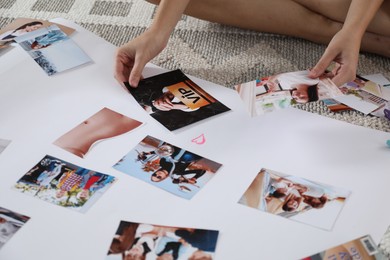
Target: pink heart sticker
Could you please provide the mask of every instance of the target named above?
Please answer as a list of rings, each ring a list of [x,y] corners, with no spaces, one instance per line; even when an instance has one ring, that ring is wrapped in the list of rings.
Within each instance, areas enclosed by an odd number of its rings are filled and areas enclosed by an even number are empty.
[[[192,138],[192,142],[197,143],[195,144],[200,144],[200,145],[205,143],[206,140],[204,134],[201,134],[201,135],[193,139]]]

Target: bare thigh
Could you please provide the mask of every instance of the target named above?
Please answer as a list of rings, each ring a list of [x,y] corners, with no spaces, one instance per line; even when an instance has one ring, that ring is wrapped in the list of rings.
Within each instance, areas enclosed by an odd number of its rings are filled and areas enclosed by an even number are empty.
[[[186,10],[185,14],[201,19],[209,21],[257,31],[279,34],[298,37],[318,43],[328,44],[332,38],[342,27],[351,0],[238,0],[206,0],[191,0]],[[370,26],[369,31],[363,38],[362,43],[362,50],[379,54],[390,57],[390,0],[385,0]],[[158,5],[159,0],[147,0]]]
[[[237,0],[192,0],[186,10],[186,14],[202,19],[210,21],[263,32],[275,33],[303,38],[320,43],[328,43],[335,33],[341,28],[342,24],[333,21],[315,12],[292,0],[240,0],[238,5]]]
[[[297,3],[332,20],[342,23],[344,23],[349,7],[351,3],[351,0],[292,0]],[[390,0],[385,0],[377,13],[368,27],[366,31],[385,36],[390,36]]]

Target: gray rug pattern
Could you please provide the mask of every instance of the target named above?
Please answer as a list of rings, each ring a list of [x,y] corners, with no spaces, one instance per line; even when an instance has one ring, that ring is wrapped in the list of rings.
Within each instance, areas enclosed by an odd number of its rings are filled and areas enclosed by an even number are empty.
[[[184,15],[173,33],[166,49],[157,57],[152,62],[157,65],[170,70],[179,68],[188,74],[232,88],[236,84],[253,80],[260,77],[290,71],[302,70],[312,67],[323,53],[325,46],[295,38],[270,34],[254,32],[202,21]],[[77,23],[117,46],[125,43],[145,31],[152,21],[156,7],[142,0],[109,0],[105,1],[95,0],[0,0],[0,27],[10,23],[14,18],[23,17],[46,19],[60,17],[68,19]],[[299,109],[344,121],[354,124],[383,131],[390,132],[390,121],[370,116],[365,116],[361,113],[354,111],[335,113],[330,112],[320,101],[298,106]],[[363,75],[381,73],[390,80],[390,59],[367,53],[361,53],[358,69],[358,74]],[[381,249],[390,257],[390,231],[387,231],[380,243]]]

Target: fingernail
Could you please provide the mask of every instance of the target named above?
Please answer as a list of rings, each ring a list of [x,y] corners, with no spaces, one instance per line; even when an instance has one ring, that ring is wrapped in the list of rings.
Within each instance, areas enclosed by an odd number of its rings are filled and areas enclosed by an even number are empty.
[[[133,79],[130,83],[130,85],[132,88],[136,88],[138,86],[138,82],[134,80]]]

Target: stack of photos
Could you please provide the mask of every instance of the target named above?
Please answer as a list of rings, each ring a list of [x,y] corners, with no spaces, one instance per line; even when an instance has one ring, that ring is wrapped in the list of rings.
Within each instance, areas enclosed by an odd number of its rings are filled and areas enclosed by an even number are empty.
[[[365,114],[371,113],[381,108],[386,106],[386,105],[390,99],[390,95],[386,91],[387,89],[380,85],[361,76],[357,75],[353,81],[347,83],[340,87],[340,89],[345,95],[335,98],[340,102],[341,102],[350,107]]]
[[[5,49],[9,49],[15,41],[15,38],[36,30],[55,24],[44,20],[25,18],[17,18],[11,23],[6,26],[0,30],[0,55]],[[58,27],[68,35],[75,31],[74,29],[61,25],[57,24]]]
[[[330,259],[335,260],[351,259],[374,260],[383,260],[387,259],[378,249],[376,245],[372,240],[371,236],[367,235],[356,239],[334,247],[308,257],[303,258],[300,260],[326,260]]]
[[[297,221],[327,230],[331,230],[350,192],[346,190],[315,182],[291,175],[287,175],[262,168],[239,201],[239,203],[259,210]]]
[[[51,26],[33,31],[19,36],[14,39],[34,60],[49,76],[90,62],[92,61],[87,54],[73,41],[56,25],[51,25]]]
[[[132,150],[113,166],[116,169],[129,175],[144,181],[178,196],[186,199],[190,199],[214,176],[216,172],[222,165],[218,163],[153,137],[147,136]]]
[[[3,152],[10,143],[11,142],[10,140],[0,139],[0,154]]]
[[[116,181],[115,177],[83,168],[51,156],[47,155],[30,170],[18,181],[14,187],[17,190],[28,195],[33,196],[48,202],[68,208],[81,212],[86,212],[99,197]]]
[[[127,88],[139,104],[155,119],[167,128],[172,131],[230,110],[230,109],[221,103],[192,81],[183,73],[179,69],[142,80],[137,88],[132,88],[127,83]]]
[[[143,123],[123,115],[107,108],[104,108],[87,119],[71,130],[56,140],[54,144],[71,153],[82,158],[87,154],[90,149],[100,141],[120,135],[133,130],[142,125]]]
[[[308,77],[309,71],[297,71],[295,72],[283,73],[237,85],[236,84],[235,88],[246,106],[249,113],[253,116],[264,114],[264,113],[286,108],[297,103],[306,103],[344,95],[335,84],[328,78],[324,75],[323,77],[312,79]]]
[[[162,260],[166,259],[176,260],[199,259],[210,260],[214,258],[219,231],[189,228],[165,226],[161,226],[148,224],[121,221],[108,251],[106,260],[119,260],[142,259],[157,259]]]
[[[30,217],[25,216],[7,209],[0,207],[0,250],[8,240],[30,219]]]

